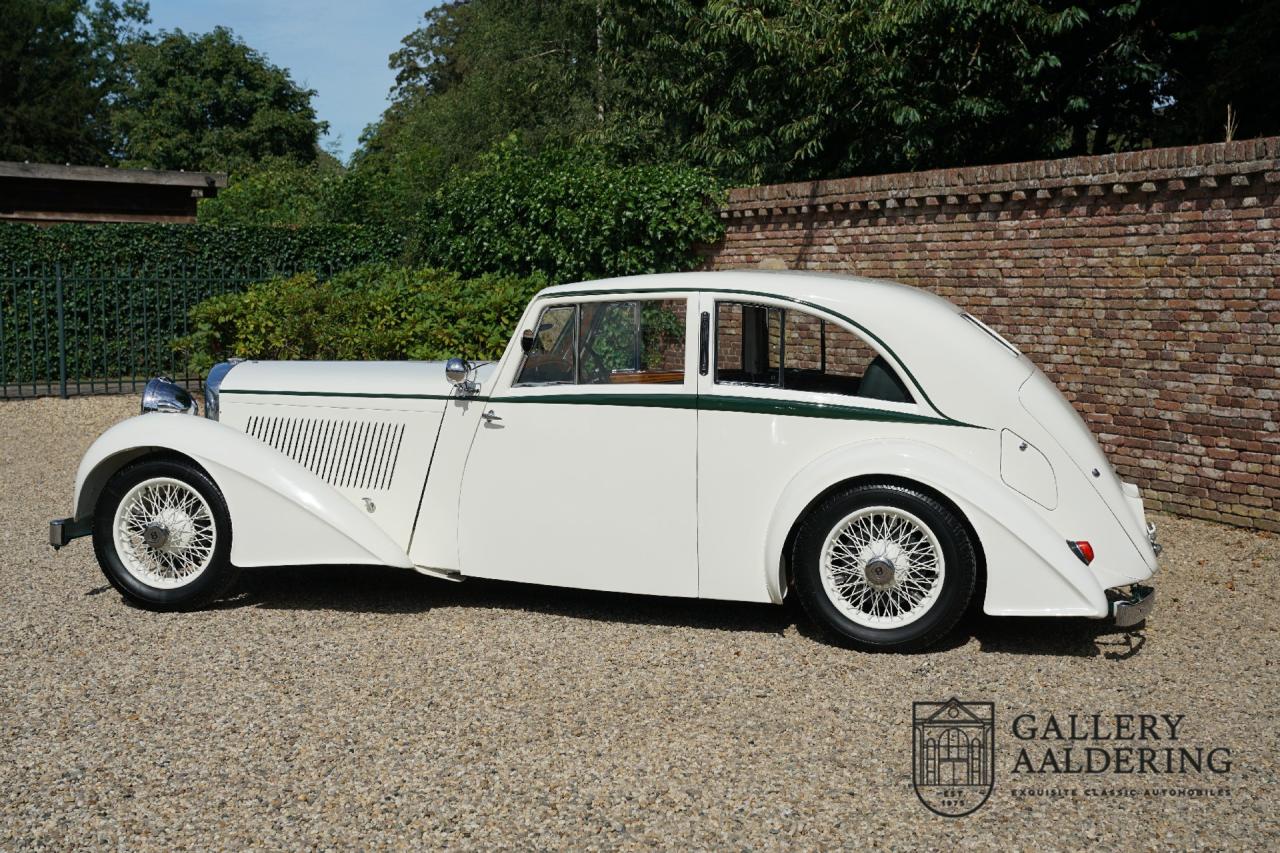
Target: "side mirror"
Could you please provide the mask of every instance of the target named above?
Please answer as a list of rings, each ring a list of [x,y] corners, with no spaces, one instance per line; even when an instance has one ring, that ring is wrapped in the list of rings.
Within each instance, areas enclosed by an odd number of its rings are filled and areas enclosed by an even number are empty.
[[[474,368],[470,363],[463,359],[454,357],[448,360],[445,366],[446,379],[452,384],[463,394],[473,394],[479,389],[475,382],[470,382],[468,378]]]
[[[532,351],[535,341],[535,336],[533,331],[527,329],[523,331],[521,338],[521,345],[522,351],[526,354]]]

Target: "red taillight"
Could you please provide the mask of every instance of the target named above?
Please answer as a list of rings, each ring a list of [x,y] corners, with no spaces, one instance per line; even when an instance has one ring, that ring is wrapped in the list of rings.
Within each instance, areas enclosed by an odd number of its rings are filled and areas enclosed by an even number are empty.
[[[1084,563],[1088,565],[1092,562],[1095,556],[1094,551],[1091,545],[1088,541],[1068,541],[1067,544],[1075,555]]]

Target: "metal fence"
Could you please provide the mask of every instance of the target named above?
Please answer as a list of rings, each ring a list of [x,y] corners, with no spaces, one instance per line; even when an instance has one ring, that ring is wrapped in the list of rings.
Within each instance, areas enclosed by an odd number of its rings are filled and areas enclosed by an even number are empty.
[[[174,350],[173,341],[190,330],[189,308],[211,296],[245,289],[250,283],[282,273],[271,271],[220,273],[182,269],[93,271],[55,265],[51,267],[0,269],[0,399],[41,396],[137,391],[151,376],[166,375],[183,382],[199,381],[199,377],[187,375],[184,356]]]

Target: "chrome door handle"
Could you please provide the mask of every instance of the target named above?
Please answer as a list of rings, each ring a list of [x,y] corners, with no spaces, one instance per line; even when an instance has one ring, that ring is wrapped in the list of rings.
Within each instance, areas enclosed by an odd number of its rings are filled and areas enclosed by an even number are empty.
[[[483,419],[488,422],[493,422],[500,421],[503,419],[492,410],[487,411],[482,414]]]

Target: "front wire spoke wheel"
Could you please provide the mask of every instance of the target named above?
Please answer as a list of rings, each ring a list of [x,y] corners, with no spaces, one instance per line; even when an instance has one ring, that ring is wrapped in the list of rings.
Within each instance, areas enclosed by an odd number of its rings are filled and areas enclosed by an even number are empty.
[[[217,526],[209,503],[197,490],[187,483],[171,477],[154,477],[136,483],[117,504],[112,531],[117,554],[125,570],[141,583],[156,589],[176,589],[194,582],[213,562],[218,542]]]
[[[928,525],[918,517],[905,509],[889,506],[870,506],[856,510],[839,521],[830,531],[821,549],[819,571],[822,587],[830,601],[842,615],[861,626],[877,629],[897,628],[911,624],[927,614],[939,597],[945,578],[945,560],[940,542]]]

